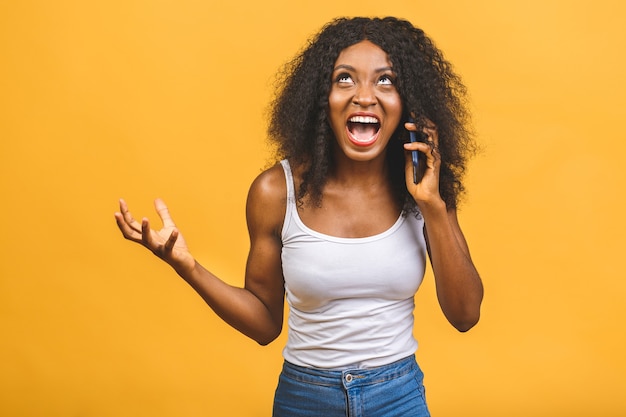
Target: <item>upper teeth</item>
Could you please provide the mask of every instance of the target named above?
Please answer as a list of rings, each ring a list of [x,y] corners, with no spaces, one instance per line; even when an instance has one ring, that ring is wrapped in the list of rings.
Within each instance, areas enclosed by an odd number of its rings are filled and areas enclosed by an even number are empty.
[[[350,122],[357,123],[371,123],[375,124],[379,123],[377,119],[375,117],[367,116],[354,116],[349,119]]]

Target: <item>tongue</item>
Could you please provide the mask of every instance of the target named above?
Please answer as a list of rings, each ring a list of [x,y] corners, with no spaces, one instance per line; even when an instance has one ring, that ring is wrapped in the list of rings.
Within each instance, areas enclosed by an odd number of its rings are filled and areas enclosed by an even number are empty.
[[[367,140],[374,136],[377,131],[377,127],[373,124],[353,123],[351,127],[351,132],[354,137],[358,140],[363,141]]]

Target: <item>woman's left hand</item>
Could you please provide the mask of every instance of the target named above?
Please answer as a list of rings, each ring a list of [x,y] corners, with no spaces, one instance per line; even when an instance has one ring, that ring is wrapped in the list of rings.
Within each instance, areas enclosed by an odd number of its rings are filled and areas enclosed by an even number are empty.
[[[420,208],[435,202],[441,202],[441,197],[439,191],[439,176],[441,161],[438,145],[439,143],[436,125],[426,118],[422,132],[427,136],[424,142],[405,143],[404,146],[406,158],[405,169],[405,175],[408,190],[413,197]],[[424,158],[420,158],[420,164],[418,175],[418,182],[416,185],[413,180],[413,174],[412,151],[418,151],[426,156],[424,164]],[[404,127],[410,131],[418,131],[418,126],[414,123],[407,122]]]
[[[434,123],[426,119],[422,131],[427,136],[425,142],[405,143],[406,159],[405,172],[407,187],[416,202],[425,222],[425,235],[435,279],[438,300],[443,312],[452,325],[460,331],[467,331],[478,322],[483,294],[482,282],[470,256],[469,249],[457,219],[456,208],[447,208],[439,192],[439,181],[441,158],[438,147],[439,141],[437,129]],[[421,163],[417,185],[413,181],[412,151],[418,151],[424,154],[426,158],[420,158]],[[419,131],[415,123],[406,123],[405,127],[411,131]]]

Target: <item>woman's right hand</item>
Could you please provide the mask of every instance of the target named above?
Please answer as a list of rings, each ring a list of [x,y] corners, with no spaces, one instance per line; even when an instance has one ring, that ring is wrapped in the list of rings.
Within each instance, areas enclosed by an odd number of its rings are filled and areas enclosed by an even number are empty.
[[[175,269],[179,274],[184,275],[189,273],[195,268],[195,260],[189,251],[183,236],[179,232],[174,223],[164,202],[160,199],[156,199],[154,204],[157,212],[162,221],[163,227],[158,231],[151,229],[148,219],[144,217],[141,222],[136,221],[131,214],[125,201],[120,199],[120,212],[115,213],[116,222],[124,237],[134,242],[139,243],[148,249]]]

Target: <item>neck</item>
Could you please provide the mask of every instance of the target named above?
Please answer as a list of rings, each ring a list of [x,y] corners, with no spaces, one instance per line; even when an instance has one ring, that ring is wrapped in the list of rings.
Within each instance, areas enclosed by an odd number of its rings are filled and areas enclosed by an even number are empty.
[[[342,153],[341,155],[335,155],[335,162],[329,176],[329,181],[335,182],[336,184],[348,187],[362,187],[385,186],[389,184],[389,176],[386,158],[384,154],[372,160],[364,161],[357,161],[346,158]]]

